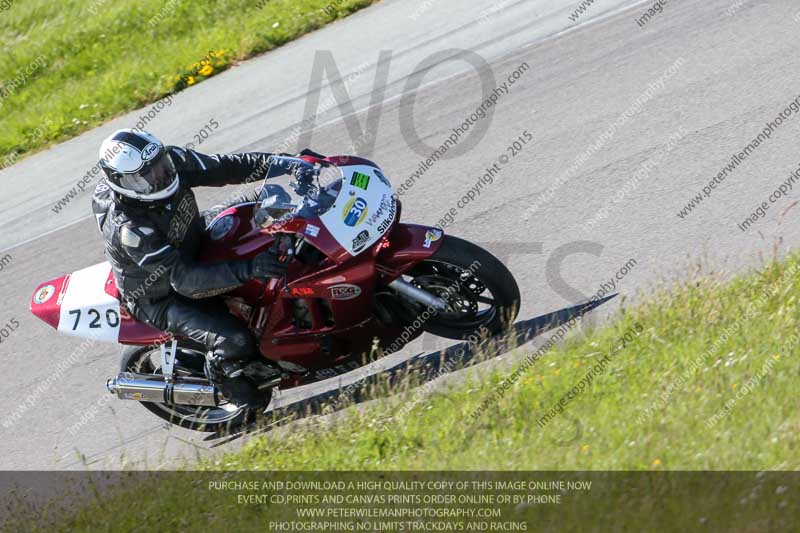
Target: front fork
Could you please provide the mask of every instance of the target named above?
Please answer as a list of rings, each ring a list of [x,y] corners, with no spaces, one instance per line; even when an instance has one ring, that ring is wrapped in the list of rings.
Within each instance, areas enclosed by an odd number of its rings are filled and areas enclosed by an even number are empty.
[[[423,289],[421,289],[407,282],[400,277],[391,282],[388,286],[402,295],[427,307],[435,309],[437,311],[444,311],[448,308],[447,304],[443,299],[438,297]]]
[[[376,259],[384,274],[390,276],[387,285],[401,295],[426,307],[445,312],[449,305],[442,299],[402,279],[402,274],[435,254],[443,242],[444,232],[436,228],[420,225],[399,223],[393,228],[387,239],[387,245],[381,248]]]

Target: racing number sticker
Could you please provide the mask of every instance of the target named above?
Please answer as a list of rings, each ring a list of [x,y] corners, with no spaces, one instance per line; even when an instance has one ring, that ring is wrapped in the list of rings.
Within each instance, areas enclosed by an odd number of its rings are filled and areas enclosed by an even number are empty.
[[[64,291],[63,299],[60,303],[58,330],[69,335],[107,342],[117,343],[122,324],[121,305],[119,300],[114,296],[106,292],[106,283],[111,274],[111,265],[106,262],[71,273],[68,288]]]
[[[93,308],[86,309],[86,316],[84,320],[89,322],[88,329],[99,329],[105,326],[112,328],[118,327],[120,323],[120,317],[116,310],[108,308],[105,312],[105,322],[102,321],[102,315],[100,311]],[[67,314],[74,316],[75,320],[71,331],[77,331],[80,325],[83,314],[81,309],[72,309]]]
[[[346,225],[352,227],[356,226],[362,223],[366,217],[368,212],[368,207],[367,203],[363,198],[357,197],[348,201],[343,210],[343,220]]]

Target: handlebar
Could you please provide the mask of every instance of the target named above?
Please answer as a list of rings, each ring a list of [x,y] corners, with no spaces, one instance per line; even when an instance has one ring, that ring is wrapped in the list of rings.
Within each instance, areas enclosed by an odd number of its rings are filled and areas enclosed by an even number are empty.
[[[331,193],[329,185],[321,183],[320,177],[324,169],[333,168],[339,170],[337,166],[327,161],[316,159],[312,162],[294,156],[279,154],[269,155],[269,165],[259,196],[261,204],[254,214],[255,221],[261,228],[280,220],[285,216],[299,214],[306,217],[320,211],[324,212],[335,202],[338,192],[334,186]],[[270,185],[267,180],[284,174],[290,175],[295,179],[287,185],[302,199],[299,204],[292,203],[292,199],[280,185]],[[273,172],[274,169],[279,169],[284,172]],[[277,186],[278,192],[272,189]]]
[[[288,156],[272,155],[270,158],[271,165],[274,165],[284,170],[288,173],[294,176],[297,181],[296,192],[303,197],[313,186],[313,180],[319,176],[321,168],[298,157]]]

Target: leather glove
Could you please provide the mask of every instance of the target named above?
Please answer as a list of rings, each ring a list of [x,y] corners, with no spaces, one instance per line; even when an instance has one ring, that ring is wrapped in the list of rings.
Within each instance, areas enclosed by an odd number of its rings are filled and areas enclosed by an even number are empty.
[[[274,247],[258,255],[252,259],[252,274],[254,278],[278,278],[284,276],[288,269],[288,261],[282,261],[280,260]]]

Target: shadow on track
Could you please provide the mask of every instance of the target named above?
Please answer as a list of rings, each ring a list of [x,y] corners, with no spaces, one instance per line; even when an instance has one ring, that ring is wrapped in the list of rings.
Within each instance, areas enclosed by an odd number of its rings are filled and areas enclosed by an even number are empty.
[[[418,387],[449,372],[470,366],[504,354],[513,348],[529,342],[542,333],[560,326],[602,305],[618,295],[614,294],[592,302],[588,302],[515,323],[510,331],[488,339],[474,345],[467,342],[462,342],[439,351],[417,354],[394,365],[367,375],[362,375],[354,380],[347,380],[348,375],[330,379],[331,383],[327,388],[315,391],[311,396],[266,412],[269,423],[254,424],[237,433],[225,435],[213,433],[205,437],[206,441],[219,440],[210,447],[216,447],[233,441],[247,434],[251,435],[264,432],[308,416],[331,413],[377,397],[369,392],[378,384],[391,387],[395,385],[404,377],[413,375]],[[485,357],[485,348],[490,346],[494,354],[490,357]],[[353,374],[359,375],[359,370],[354,370]],[[325,381],[318,384],[324,387]]]

